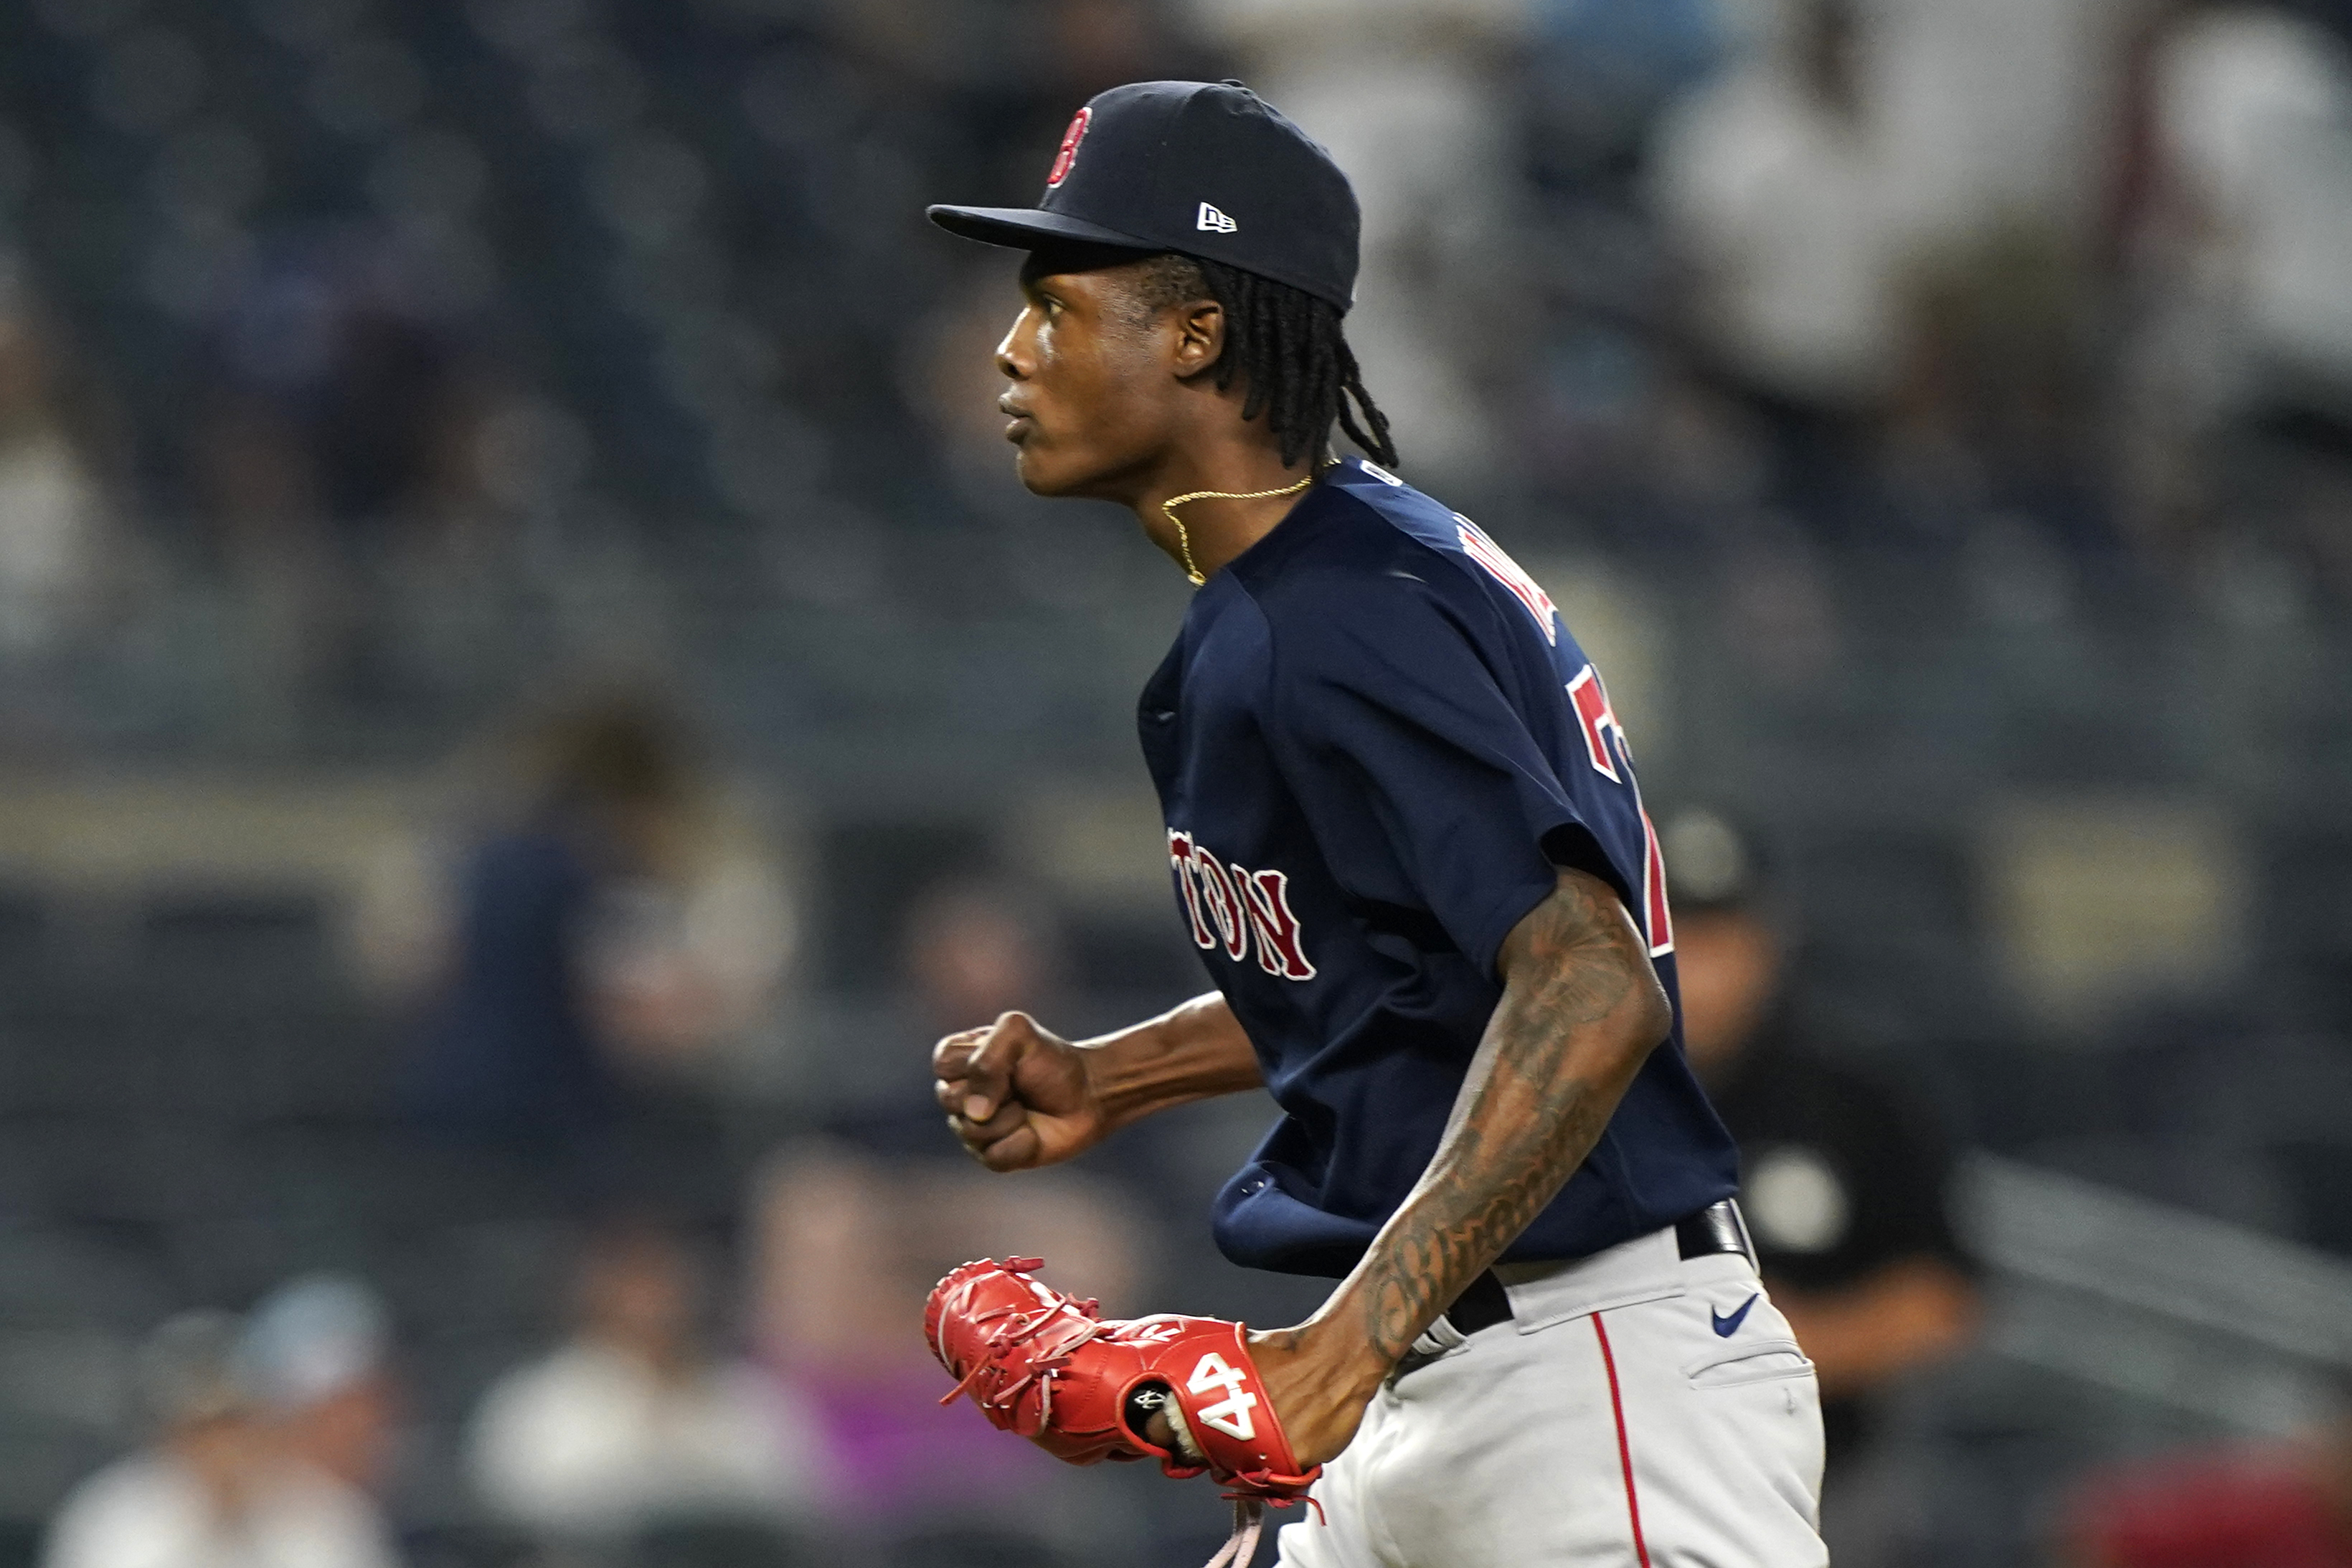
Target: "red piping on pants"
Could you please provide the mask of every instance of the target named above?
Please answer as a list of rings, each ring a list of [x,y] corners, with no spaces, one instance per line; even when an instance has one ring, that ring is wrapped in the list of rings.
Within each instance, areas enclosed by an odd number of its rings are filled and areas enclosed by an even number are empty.
[[[1601,1313],[1595,1311],[1591,1319],[1606,1372],[1623,1479],[1633,1542],[1640,1568],[1651,1568],[1643,1531],[1630,1447],[1618,1377],[1609,1340]]]

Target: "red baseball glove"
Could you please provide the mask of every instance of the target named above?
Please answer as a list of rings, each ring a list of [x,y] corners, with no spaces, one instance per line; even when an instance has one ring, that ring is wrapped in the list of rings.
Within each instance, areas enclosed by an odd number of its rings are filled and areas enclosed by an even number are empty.
[[[930,1295],[925,1317],[926,1341],[957,1384],[941,1404],[969,1394],[992,1425],[1030,1439],[1068,1463],[1157,1459],[1171,1478],[1212,1474],[1236,1503],[1235,1533],[1208,1568],[1241,1568],[1255,1552],[1265,1503],[1286,1507],[1303,1498],[1321,1468],[1301,1472],[1250,1355],[1243,1325],[1220,1320],[1168,1315],[1106,1322],[1096,1301],[1075,1300],[1034,1278],[1041,1258],[968,1262],[942,1279]],[[1150,1443],[1142,1429],[1153,1411],[1165,1411],[1179,1440],[1173,1449]]]

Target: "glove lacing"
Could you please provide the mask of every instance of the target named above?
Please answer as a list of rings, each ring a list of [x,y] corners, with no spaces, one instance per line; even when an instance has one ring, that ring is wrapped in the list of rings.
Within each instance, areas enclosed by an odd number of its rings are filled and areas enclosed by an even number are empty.
[[[1204,1568],[1247,1568],[1255,1557],[1263,1529],[1265,1505],[1263,1500],[1243,1495],[1231,1495],[1234,1510],[1233,1531],[1227,1541]]]
[[[1030,1312],[1009,1305],[970,1316],[969,1321],[977,1325],[1005,1319],[1003,1326],[988,1333],[983,1352],[940,1405],[947,1405],[970,1392],[977,1404],[1002,1409],[1014,1408],[1020,1393],[1034,1382],[1039,1387],[1038,1431],[1050,1425],[1055,1373],[1066,1366],[1076,1351],[1104,1331],[1099,1318],[1099,1301],[1066,1299]],[[1058,1325],[1069,1331],[1071,1336],[1048,1354],[1032,1359],[1023,1375],[1006,1384],[983,1389],[978,1385],[989,1373],[1002,1373],[1003,1354]],[[1011,1258],[1004,1266],[1008,1271],[1025,1274],[1044,1266],[1042,1258]],[[967,1281],[958,1294],[968,1297],[972,1285]]]

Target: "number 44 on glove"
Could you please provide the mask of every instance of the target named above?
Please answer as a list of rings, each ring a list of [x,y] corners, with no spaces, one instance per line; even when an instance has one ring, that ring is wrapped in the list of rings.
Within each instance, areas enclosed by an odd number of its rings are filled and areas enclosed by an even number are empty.
[[[1041,1258],[969,1262],[941,1279],[929,1297],[925,1321],[926,1341],[957,1384],[941,1404],[969,1394],[992,1425],[1025,1437],[1073,1465],[1155,1458],[1172,1479],[1210,1473],[1235,1503],[1235,1533],[1207,1568],[1243,1568],[1255,1551],[1265,1505],[1287,1506],[1302,1499],[1321,1470],[1301,1472],[1248,1352],[1243,1325],[1220,1320],[1169,1315],[1104,1321],[1097,1301],[1075,1300],[1034,1278]],[[1151,1443],[1144,1428],[1154,1413],[1164,1414],[1176,1438],[1173,1447]]]

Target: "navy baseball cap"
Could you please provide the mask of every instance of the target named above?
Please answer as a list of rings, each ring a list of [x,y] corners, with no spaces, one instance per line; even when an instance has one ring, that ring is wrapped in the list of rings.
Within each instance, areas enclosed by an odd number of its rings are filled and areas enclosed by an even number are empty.
[[[1351,186],[1328,153],[1265,101],[1237,82],[1152,81],[1123,85],[1100,93],[1079,110],[1066,132],[1036,208],[928,207],[932,221],[958,235],[998,246],[1032,249],[1061,239],[1212,259],[1301,289],[1346,310],[1352,302],[1358,261],[1360,213]]]

